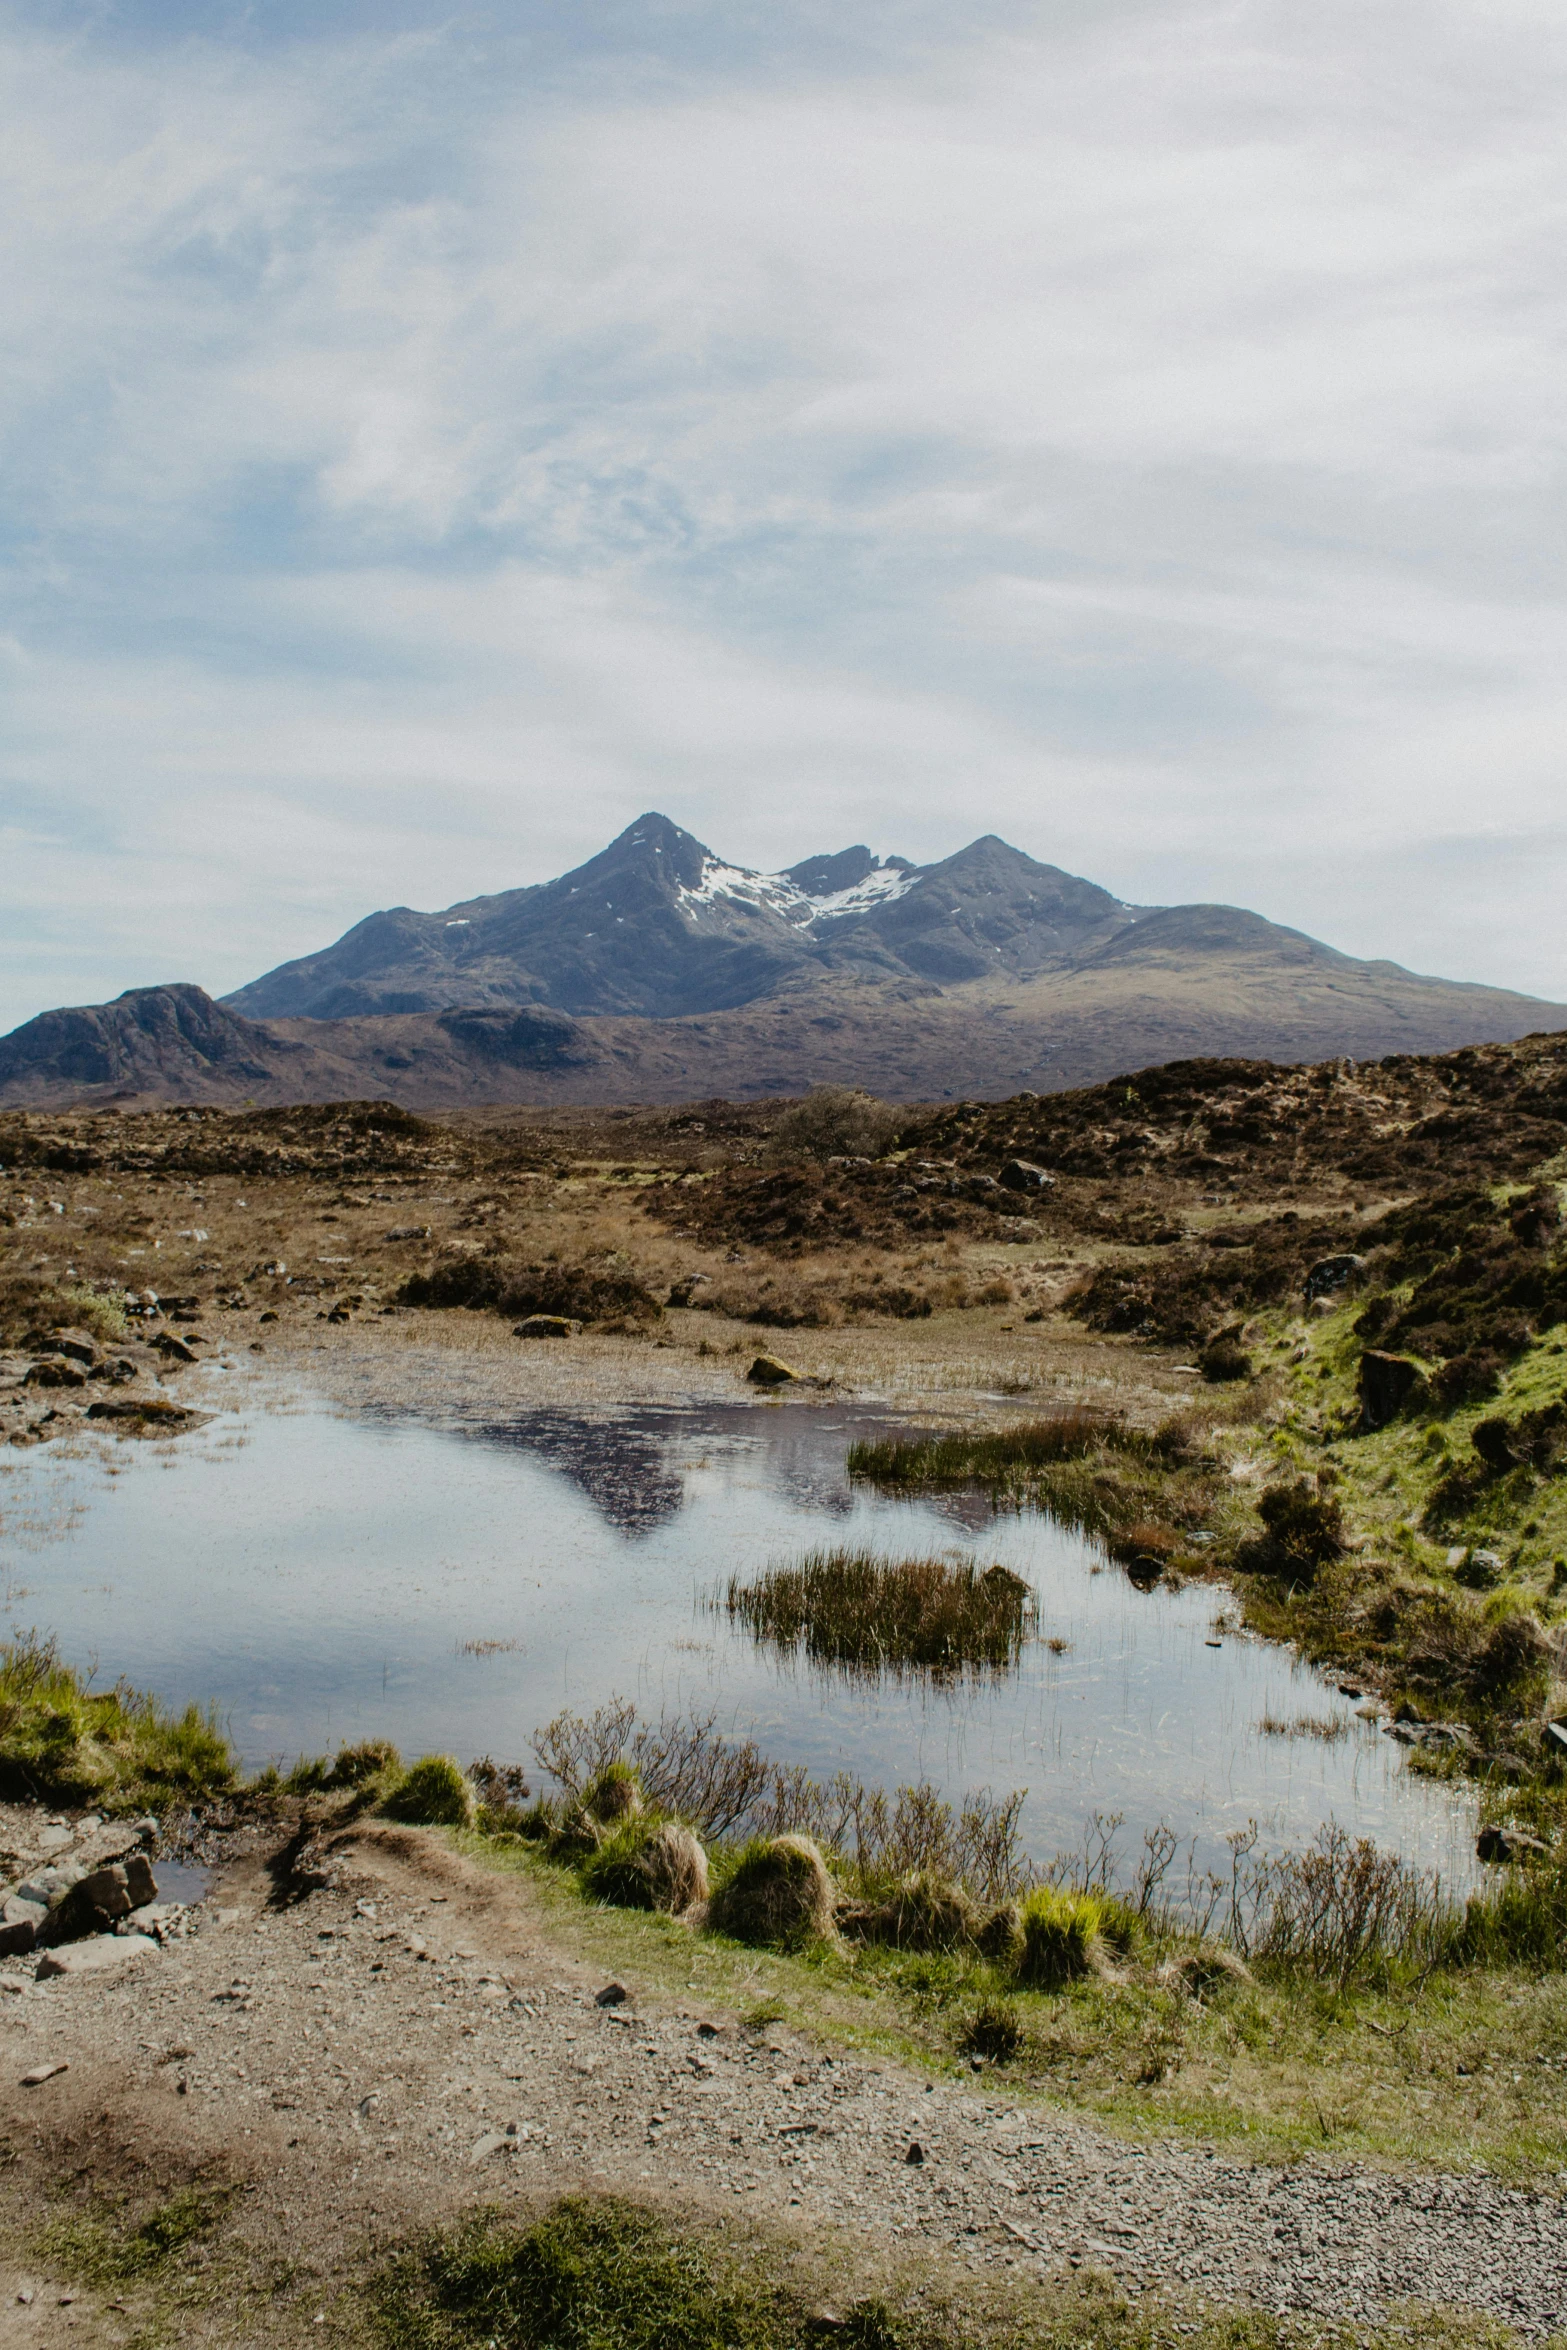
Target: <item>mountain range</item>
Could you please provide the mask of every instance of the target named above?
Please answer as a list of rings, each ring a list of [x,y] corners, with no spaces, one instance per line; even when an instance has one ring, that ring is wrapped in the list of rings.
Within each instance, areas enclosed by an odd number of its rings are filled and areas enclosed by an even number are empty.
[[[1567,1006],[1355,959],[1246,910],[1217,905],[1136,906],[988,835],[931,866],[853,846],[768,874],[730,865],[662,815],[647,814],[585,864],[556,880],[471,899],[432,914],[401,907],[372,914],[323,951],[282,964],[217,1003],[190,982],[130,991],[110,1004],[46,1012],[0,1040],[0,1104],[22,1107],[98,1099],[269,1103],[391,1093],[413,1107],[509,1101],[682,1101],[714,1093],[748,1099],[848,1081],[901,1100],[1053,1090],[1178,1057],[1242,1055],[1287,1061],[1437,1051],[1567,1026]]]

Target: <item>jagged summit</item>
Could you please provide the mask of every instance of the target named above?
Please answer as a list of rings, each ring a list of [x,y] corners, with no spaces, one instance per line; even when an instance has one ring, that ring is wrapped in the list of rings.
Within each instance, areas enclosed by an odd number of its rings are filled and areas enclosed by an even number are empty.
[[[225,999],[249,1018],[336,1018],[538,1003],[574,1015],[631,1014],[660,1018],[733,1008],[828,972],[947,985],[995,972],[1024,976],[1069,964],[1095,951],[1138,916],[1106,892],[986,835],[945,861],[921,868],[900,856],[877,857],[863,843],[768,874],[731,864],[662,814],[648,811],[592,859],[554,881],[472,899],[431,914],[400,907],[371,915],[322,952],[282,965]]]
[[[902,1101],[1053,1091],[1180,1059],[1231,1055],[1285,1062],[1442,1051],[1567,1025],[1567,1007],[1356,959],[1242,908],[1204,904],[1143,909],[987,834],[930,866],[857,844],[766,873],[732,864],[663,815],[649,811],[585,864],[551,882],[474,897],[436,913],[398,907],[370,915],[324,951],[286,963],[217,1004],[192,984],[134,990],[110,1004],[47,1012],[0,1039],[0,1107],[75,1100],[320,1101],[391,1094],[410,1107],[533,1101],[616,1103],[794,1095],[822,1083],[852,1083]]]

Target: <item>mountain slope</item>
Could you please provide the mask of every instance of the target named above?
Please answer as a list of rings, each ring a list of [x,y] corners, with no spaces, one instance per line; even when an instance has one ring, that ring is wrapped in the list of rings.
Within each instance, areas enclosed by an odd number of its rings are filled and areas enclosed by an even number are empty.
[[[225,999],[251,1018],[341,1018],[535,1002],[577,1015],[634,1014],[657,1019],[730,1009],[831,972],[952,984],[1005,971],[1025,975],[1090,953],[1137,916],[1097,886],[1035,861],[990,835],[930,868],[874,858],[864,846],[808,859],[783,873],[762,874],[731,866],[666,818],[648,813],[590,861],[554,881],[467,901],[431,915],[401,908],[370,916],[323,952],[280,966]]]
[[[491,1103],[674,1103],[718,1094],[741,1100],[804,1092],[817,1083],[856,1084],[893,1099],[992,1098],[1085,1085],[1175,1059],[1231,1056],[1289,1062],[1435,1052],[1567,1026],[1567,1008],[1499,991],[1423,980],[1397,969],[1271,943],[1185,950],[1168,935],[1142,958],[1104,953],[1081,969],[975,980],[956,987],[829,975],[724,1011],[660,1019],[607,1015],[578,1019],[543,1006],[495,1006],[329,1020],[247,1021],[190,987],[138,991],[108,1006],[49,1013],[0,1040],[0,1106],[49,1107],[96,1099],[278,1103],[390,1096],[415,1109]]]

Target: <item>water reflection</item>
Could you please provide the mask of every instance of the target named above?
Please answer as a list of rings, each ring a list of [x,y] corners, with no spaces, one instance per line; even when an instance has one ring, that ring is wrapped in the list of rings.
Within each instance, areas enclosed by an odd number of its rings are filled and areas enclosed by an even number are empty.
[[[781,1762],[893,1786],[927,1777],[947,1791],[1025,1788],[1024,1839],[1037,1854],[1073,1843],[1093,1810],[1124,1811],[1129,1842],[1162,1818],[1223,1866],[1225,1837],[1255,1816],[1269,1845],[1302,1844],[1329,1815],[1459,1877],[1471,1872],[1472,1807],[1465,1791],[1418,1778],[1343,1696],[1285,1653],[1217,1629],[1224,1595],[1206,1586],[1139,1592],[1082,1538],[1037,1513],[992,1513],[982,1497],[886,1497],[848,1485],[843,1458],[853,1436],[900,1427],[886,1411],[804,1404],[479,1416],[457,1428],[305,1408],[271,1412],[254,1403],[171,1448],[24,1453],[0,1480],[0,1594],[14,1582],[7,1627],[56,1633],[67,1655],[152,1688],[172,1703],[218,1701],[249,1764],[385,1734],[405,1749],[528,1760],[531,1733],[566,1703],[586,1711],[619,1691],[645,1715],[708,1709]],[[1033,1593],[1039,1632],[1002,1680],[850,1684],[712,1614],[713,1594],[829,1542],[889,1559],[948,1554],[982,1572],[998,1562]],[[1261,1722],[1309,1713],[1347,1724],[1333,1740],[1263,1735]]]

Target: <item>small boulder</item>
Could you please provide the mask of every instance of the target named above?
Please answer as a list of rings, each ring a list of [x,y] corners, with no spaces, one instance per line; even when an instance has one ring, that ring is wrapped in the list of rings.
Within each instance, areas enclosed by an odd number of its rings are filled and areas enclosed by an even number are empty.
[[[200,1359],[191,1345],[171,1331],[166,1330],[156,1335],[149,1343],[172,1363],[193,1364]]]
[[[1551,1849],[1548,1843],[1536,1836],[1516,1828],[1492,1824],[1481,1829],[1476,1840],[1476,1856],[1483,1862],[1500,1865],[1547,1857]]]
[[[48,1918],[47,1904],[26,1901],[11,1893],[0,1904],[0,1957],[26,1955],[36,1946],[39,1931]]]
[[[23,1386],[51,1389],[76,1389],[85,1385],[87,1373],[78,1366],[59,1357],[51,1356],[34,1363],[24,1375]]]
[[[1421,1367],[1407,1358],[1378,1350],[1366,1350],[1361,1356],[1357,1376],[1362,1412],[1362,1425],[1370,1432],[1389,1426],[1424,1383]]]
[[[764,1354],[755,1358],[746,1374],[748,1382],[762,1387],[776,1387],[799,1380],[803,1375],[774,1356]]]
[[[38,1981],[97,1972],[157,1955],[159,1946],[151,1937],[136,1934],[121,1936],[109,1934],[47,1950],[40,1959],[34,1976]]]
[[[41,1939],[54,1944],[103,1933],[134,1910],[146,1907],[157,1899],[158,1890],[151,1866],[143,1853],[133,1853],[126,1859],[79,1877],[51,1907]]]
[[[1334,1296],[1357,1280],[1364,1269],[1366,1259],[1353,1253],[1340,1253],[1318,1259],[1308,1270],[1304,1284],[1305,1299],[1310,1305],[1320,1298]]]
[[[1055,1187],[1055,1177],[1042,1167],[1015,1157],[1004,1163],[999,1174],[999,1181],[1002,1187],[1013,1192],[1036,1192]]]
[[[567,1339],[580,1335],[583,1323],[570,1317],[540,1313],[527,1316],[514,1328],[513,1336],[529,1339]]]

